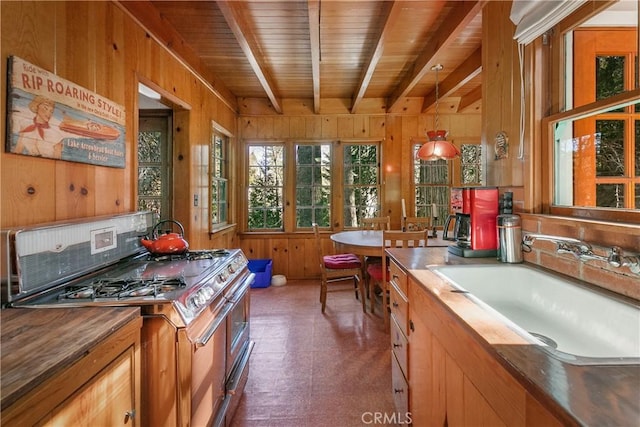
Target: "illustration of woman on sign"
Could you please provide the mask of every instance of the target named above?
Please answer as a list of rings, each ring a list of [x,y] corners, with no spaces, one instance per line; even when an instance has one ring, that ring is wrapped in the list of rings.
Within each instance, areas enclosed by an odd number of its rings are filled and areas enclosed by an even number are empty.
[[[19,154],[25,154],[50,158],[60,158],[62,151],[62,140],[65,136],[59,129],[58,125],[51,121],[55,107],[55,102],[43,96],[37,95],[29,104],[29,110],[36,115],[29,121],[24,120],[13,128],[17,130],[18,135],[18,139],[15,147],[12,151]]]

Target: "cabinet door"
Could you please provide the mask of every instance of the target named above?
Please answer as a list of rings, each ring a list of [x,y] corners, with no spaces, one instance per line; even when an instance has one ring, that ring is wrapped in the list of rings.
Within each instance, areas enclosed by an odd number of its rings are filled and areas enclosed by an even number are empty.
[[[461,369],[455,361],[448,355],[446,355],[446,406],[448,426],[452,427],[473,425],[479,427],[483,426],[492,427],[506,427],[506,425],[470,380],[466,377]]]
[[[140,425],[134,412],[135,405],[134,396],[135,373],[134,368],[134,348],[130,347],[98,374],[95,378],[80,389],[53,411],[50,418],[45,422],[44,426],[69,426],[73,425],[96,426],[133,426]]]
[[[409,387],[401,368],[394,354],[391,355],[392,362],[392,389],[395,406],[399,414],[409,414]],[[414,425],[419,425],[414,422]]]
[[[408,325],[408,302],[404,294],[402,294],[394,282],[390,282],[389,298],[390,316],[395,319],[402,332],[405,336],[409,336]]]
[[[409,316],[410,330],[408,338],[409,342],[409,366],[408,370],[410,394],[410,410],[414,426],[446,426],[445,366],[446,362],[446,354],[444,348],[432,335],[423,310],[426,305],[424,301],[427,297],[424,291],[420,290],[418,285],[409,280]]]

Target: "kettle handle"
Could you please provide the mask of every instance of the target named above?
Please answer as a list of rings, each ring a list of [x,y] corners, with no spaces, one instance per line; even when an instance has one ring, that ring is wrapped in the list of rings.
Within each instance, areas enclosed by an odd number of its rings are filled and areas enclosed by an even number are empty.
[[[443,240],[448,240],[452,241],[456,239],[448,236],[449,228],[450,223],[452,219],[455,219],[455,215],[448,215],[448,216],[444,224]]]
[[[153,238],[157,238],[157,230],[160,225],[170,222],[175,224],[179,227],[180,231],[180,235],[183,236],[184,234],[184,229],[181,223],[175,220],[164,220],[159,222],[154,226],[152,230],[152,234]]]

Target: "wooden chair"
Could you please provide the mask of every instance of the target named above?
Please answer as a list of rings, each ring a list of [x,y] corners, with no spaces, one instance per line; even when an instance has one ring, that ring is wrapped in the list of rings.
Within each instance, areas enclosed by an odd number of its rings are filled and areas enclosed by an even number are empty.
[[[407,217],[401,219],[402,230],[409,231],[418,231],[427,230],[431,228],[431,218],[425,217]]]
[[[386,256],[383,255],[386,248],[411,248],[426,247],[428,244],[428,239],[427,230],[417,231],[397,231],[383,231],[382,263],[378,264],[372,264],[368,266],[367,272],[370,279],[368,292],[371,297],[371,313],[374,313],[375,301],[375,295],[374,288],[376,284],[380,287],[382,298],[382,308],[385,326],[388,330],[389,324],[389,286],[388,288],[389,276],[388,261]]]
[[[380,217],[362,218],[360,224],[361,224],[360,229],[365,230],[390,230],[390,216],[383,216],[385,217]],[[364,258],[364,273],[365,287],[367,290],[367,295],[370,299],[372,296],[369,292],[370,287],[369,284],[369,277],[367,271],[369,265],[376,263],[381,263],[381,257],[375,256],[368,256]]]
[[[364,284],[361,279],[362,271],[362,263],[359,257],[353,254],[344,254],[328,255],[324,253],[321,239],[319,233],[318,224],[312,224],[322,278],[321,285],[320,298],[322,313],[325,312],[328,289],[329,284],[349,280],[353,280],[356,287],[359,291],[361,297],[363,312],[366,312],[366,304],[365,299]],[[331,290],[343,290],[335,288]],[[356,290],[356,299],[358,295]]]
[[[364,230],[390,230],[390,216],[385,216],[383,217],[362,218],[360,222],[361,224],[360,228]]]

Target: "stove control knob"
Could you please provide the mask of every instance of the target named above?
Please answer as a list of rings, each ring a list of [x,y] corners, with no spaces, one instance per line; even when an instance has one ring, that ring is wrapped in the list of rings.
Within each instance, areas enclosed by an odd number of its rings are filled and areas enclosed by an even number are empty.
[[[204,296],[205,300],[207,301],[213,296],[214,292],[212,288],[208,286],[205,286],[201,291]]]
[[[194,296],[189,299],[188,305],[190,309],[195,311],[196,310],[200,307],[199,306],[197,299],[197,296]]]
[[[235,266],[233,264],[229,264],[228,266],[228,270],[231,274],[235,273]]]
[[[200,307],[201,307],[207,302],[207,298],[202,289],[198,291],[195,296],[197,302],[197,306]]]

